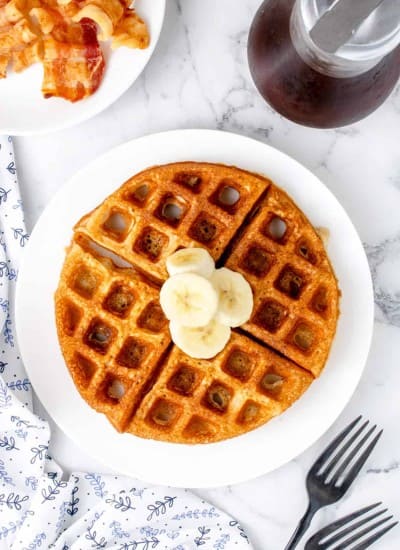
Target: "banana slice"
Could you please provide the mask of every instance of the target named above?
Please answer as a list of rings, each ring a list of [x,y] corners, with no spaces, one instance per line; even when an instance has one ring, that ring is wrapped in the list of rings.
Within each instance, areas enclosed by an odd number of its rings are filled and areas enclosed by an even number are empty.
[[[218,306],[218,296],[216,291],[210,282],[205,278],[199,275],[192,273],[183,273],[174,275],[165,281],[160,292],[160,304],[167,318],[188,327],[199,327],[207,325],[215,314]]]
[[[220,268],[215,271],[211,277],[210,280],[217,292],[219,297],[219,303],[216,316],[216,320],[225,325],[232,327],[236,327],[242,325],[250,318],[253,307],[253,295],[250,285],[242,275],[227,268]]]
[[[177,251],[166,259],[166,268],[170,276],[180,273],[185,273],[189,272],[198,274],[204,277],[209,278],[215,270],[215,266],[214,261],[208,251],[202,248],[186,248]]]
[[[213,318],[210,323],[202,327],[185,327],[176,322],[171,321],[170,326],[171,337],[175,344],[185,353],[191,357],[199,359],[209,359],[213,357],[218,353],[223,350],[230,337],[231,330],[228,326],[220,324]]]

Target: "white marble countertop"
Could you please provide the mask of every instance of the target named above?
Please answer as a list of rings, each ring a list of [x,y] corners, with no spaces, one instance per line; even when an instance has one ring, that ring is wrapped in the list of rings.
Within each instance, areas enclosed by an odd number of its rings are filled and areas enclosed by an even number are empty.
[[[381,499],[400,520],[400,440],[399,436],[400,333],[400,86],[380,109],[360,123],[340,130],[324,131],[303,128],[284,120],[267,106],[255,90],[248,71],[246,56],[247,31],[260,0],[233,2],[229,0],[169,0],[164,28],[154,56],[140,78],[123,97],[101,115],[75,128],[47,136],[16,138],[15,145],[27,224],[31,228],[54,193],[79,168],[110,148],[136,136],[176,128],[216,128],[241,133],[271,144],[301,162],[325,182],[347,210],[364,242],[374,279],[376,298],[376,321],[372,348],[364,376],[350,403],[335,424],[321,440],[300,457],[271,474],[240,485],[198,492],[205,498],[236,516],[247,530],[256,550],[281,550],[306,506],[305,474],[320,450],[342,426],[361,413],[384,428],[384,435],[360,476],[340,504],[329,507],[319,513],[312,524],[313,530],[341,515]],[[68,471],[79,469],[105,470],[84,454],[53,424],[52,455]],[[387,550],[399,550],[400,530],[399,526],[373,547]]]

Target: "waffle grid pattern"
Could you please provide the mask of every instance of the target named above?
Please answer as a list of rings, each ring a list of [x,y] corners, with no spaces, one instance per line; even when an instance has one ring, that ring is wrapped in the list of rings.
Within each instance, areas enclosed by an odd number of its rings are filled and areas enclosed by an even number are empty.
[[[79,392],[93,408],[105,414],[116,429],[144,437],[175,442],[200,443],[222,440],[256,428],[282,412],[301,396],[324,366],[335,331],[338,312],[338,289],[323,244],[308,221],[286,194],[265,179],[234,168],[205,164],[182,163],[150,169],[132,178],[77,224],[72,244],[67,254],[56,295],[56,314],[59,339],[65,360]],[[223,351],[211,360],[196,360],[187,356],[171,343],[168,326],[159,304],[159,286],[166,277],[165,259],[179,247],[204,246],[228,267],[242,273],[252,286],[254,297],[253,316],[241,331],[233,331],[231,339]],[[209,222],[215,218],[216,233],[206,243],[194,238],[199,219]],[[116,267],[114,255],[134,267]],[[147,241],[143,236],[148,229],[153,232]],[[167,206],[173,215],[165,216]]]
[[[224,167],[216,173],[212,165],[193,163],[181,163],[179,171],[172,165],[163,166],[144,171],[130,179],[115,193],[108,198],[91,214],[85,217],[77,224],[76,229],[122,257],[147,275],[161,281],[168,276],[165,267],[165,259],[179,248],[201,246],[208,249],[215,260],[219,258],[259,197],[268,187],[270,182],[265,179],[234,168]]]
[[[146,385],[163,353],[171,342],[167,322],[159,305],[158,290],[137,276],[132,270],[116,268],[111,262],[97,257],[74,242],[70,250],[63,274],[63,281],[56,293],[56,315],[63,328],[59,335],[64,356],[75,383],[82,396],[97,410],[104,413],[119,431],[123,431],[127,421],[133,412],[141,393]]]
[[[223,439],[237,435],[261,425],[282,412],[307,389],[314,378],[310,374],[272,351],[257,344],[241,334],[233,333],[229,342],[223,351],[212,361],[190,359],[176,347],[173,348],[156,383],[145,397],[128,431],[138,435],[158,439],[162,433],[164,439],[181,442],[196,442]]]
[[[244,325],[243,329],[280,352],[318,377],[325,364],[335,330],[338,311],[338,295],[336,283],[321,240],[316,236],[315,232],[303,215],[285,193],[273,186],[260,206],[258,213],[240,237],[226,263],[227,267],[243,274],[252,286],[254,301],[253,314],[249,322]]]

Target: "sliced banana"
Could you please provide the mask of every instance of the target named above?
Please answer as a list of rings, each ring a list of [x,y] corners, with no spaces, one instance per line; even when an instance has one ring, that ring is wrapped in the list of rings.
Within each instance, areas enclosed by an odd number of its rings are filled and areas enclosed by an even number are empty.
[[[178,323],[188,327],[199,327],[207,325],[216,313],[218,302],[218,296],[216,291],[209,280],[197,274],[191,273],[180,273],[172,276],[166,280],[161,289],[160,294],[160,304],[167,318]]]
[[[215,266],[214,261],[208,251],[203,248],[186,248],[177,251],[167,258],[166,263],[166,268],[170,276],[180,273],[185,273],[189,272],[198,274],[204,277],[209,278],[215,270]]]
[[[253,308],[253,295],[250,285],[242,275],[227,268],[220,268],[215,271],[211,277],[210,280],[217,292],[219,297],[218,309],[216,315],[216,320],[225,325],[232,327],[236,327],[242,325],[250,318]]]
[[[191,357],[199,359],[209,359],[213,357],[218,353],[223,350],[230,337],[231,330],[228,326],[221,324],[213,318],[210,323],[202,327],[186,327],[176,322],[171,321],[170,326],[170,331],[172,339],[177,346],[185,353]]]

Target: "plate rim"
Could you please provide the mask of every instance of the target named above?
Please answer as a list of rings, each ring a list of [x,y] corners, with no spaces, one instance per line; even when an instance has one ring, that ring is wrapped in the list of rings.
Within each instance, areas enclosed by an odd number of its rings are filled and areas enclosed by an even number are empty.
[[[147,56],[139,71],[129,82],[126,87],[123,87],[115,97],[108,103],[98,105],[91,109],[82,116],[70,121],[66,118],[63,122],[51,128],[41,129],[40,128],[32,130],[17,129],[12,126],[4,127],[0,127],[0,134],[18,137],[38,136],[49,135],[55,132],[62,131],[79,125],[95,117],[105,111],[110,107],[128,91],[138,79],[148,64],[152,57],[159,41],[165,20],[166,8],[166,0],[158,0],[161,4],[160,23],[153,36],[147,49],[142,51],[146,52]]]
[[[18,340],[21,344],[20,349],[27,371],[37,395],[51,417],[63,431],[91,456],[110,467],[128,475],[134,476],[149,482],[180,487],[192,487],[201,488],[221,486],[237,483],[260,476],[279,467],[296,457],[313,444],[325,433],[341,413],[355,391],[364,370],[372,338],[374,315],[373,289],[371,275],[362,243],[352,222],[343,207],[333,194],[317,176],[293,158],[270,145],[240,134],[217,130],[197,129],[178,129],[144,136],[131,140],[111,149],[82,168],[65,183],[52,198],[36,223],[28,247],[36,240],[36,231],[40,231],[47,212],[50,212],[60,198],[76,185],[76,181],[100,163],[131,148],[143,143],[161,140],[172,140],[177,137],[185,142],[189,136],[201,136],[209,148],[212,142],[219,139],[243,142],[246,141],[250,148],[263,148],[281,161],[286,162],[297,170],[304,173],[323,189],[337,209],[341,211],[351,228],[364,265],[368,295],[366,300],[367,310],[364,337],[367,343],[361,353],[361,357],[357,372],[353,379],[351,391],[347,392],[339,407],[323,426],[318,429],[311,439],[307,439],[302,445],[298,445],[294,454],[279,464],[271,468],[259,469],[253,472],[230,474],[225,473],[220,482],[216,477],[211,475],[211,483],[203,479],[188,483],[189,479],[183,475],[182,482],[176,479],[166,479],[165,475],[156,473],[149,476],[138,473],[137,469],[129,470],[110,464],[109,457],[105,459],[98,453],[93,452],[90,445],[86,446],[81,440],[65,428],[65,422],[61,421],[57,412],[57,419],[52,411],[50,415],[45,399],[42,399],[41,391],[37,391],[37,386],[26,358],[25,340],[23,334],[21,286],[26,272],[27,254],[23,255],[16,292],[16,327]],[[225,442],[221,442],[202,446],[215,448]],[[230,442],[239,440],[243,435],[226,441]],[[244,435],[253,434],[260,431],[259,428]],[[311,387],[316,386],[319,380],[315,380]],[[293,410],[301,399],[288,410]],[[178,448],[180,444],[168,444]],[[198,446],[186,446],[182,447],[200,448]],[[271,422],[281,419],[283,414]],[[99,418],[104,416],[94,412]],[[199,153],[195,153],[196,161]]]

